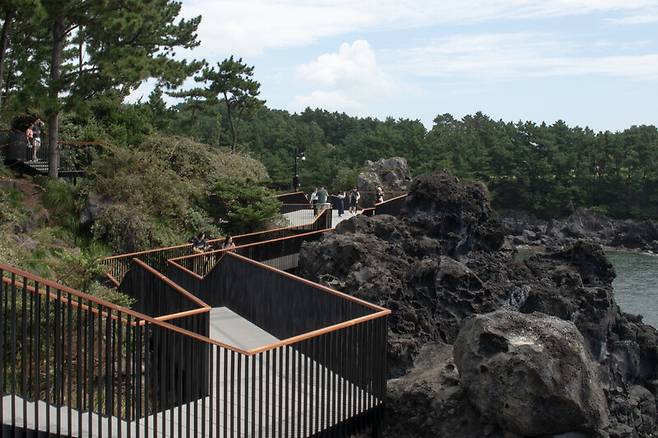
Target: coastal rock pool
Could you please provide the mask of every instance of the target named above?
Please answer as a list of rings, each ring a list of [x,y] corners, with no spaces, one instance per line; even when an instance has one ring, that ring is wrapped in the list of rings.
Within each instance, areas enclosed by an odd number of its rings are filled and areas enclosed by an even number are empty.
[[[623,311],[633,314],[641,314],[645,323],[658,327],[658,256],[618,251],[611,251],[605,253],[615,268],[617,276],[613,283],[616,301]]]

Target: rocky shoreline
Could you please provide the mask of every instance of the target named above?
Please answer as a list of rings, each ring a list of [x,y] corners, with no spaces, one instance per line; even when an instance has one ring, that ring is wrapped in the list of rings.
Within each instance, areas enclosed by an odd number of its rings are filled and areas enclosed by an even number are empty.
[[[622,312],[615,302],[612,285],[615,274],[601,247],[590,240],[564,234],[564,226],[536,224],[543,237],[531,240],[552,250],[516,261],[513,251],[506,250],[507,238],[522,220],[500,220],[490,207],[488,191],[479,183],[463,183],[445,172],[415,179],[401,216],[356,217],[342,223],[321,241],[304,245],[300,254],[300,273],[308,278],[390,308],[388,353],[390,370],[384,437],[484,437],[507,438],[532,436],[551,437],[650,437],[658,433],[656,425],[656,396],[658,392],[658,332],[639,317]],[[596,228],[602,242],[607,235],[602,229],[583,225],[583,229]]]
[[[580,209],[567,217],[555,219],[543,219],[525,212],[511,211],[503,211],[499,213],[503,227],[510,243],[515,246],[543,247],[550,251],[568,246],[579,240],[586,240],[608,248],[640,252],[650,254],[658,254],[658,222],[651,220],[616,219],[585,209]]]

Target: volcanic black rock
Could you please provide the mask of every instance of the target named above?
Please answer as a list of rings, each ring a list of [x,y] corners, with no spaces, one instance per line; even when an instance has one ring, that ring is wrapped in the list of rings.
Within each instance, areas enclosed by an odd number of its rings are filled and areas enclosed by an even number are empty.
[[[513,311],[502,311],[466,318],[455,343],[455,359],[461,378],[462,385],[471,402],[484,417],[522,436],[576,432],[599,434],[607,425],[607,404],[599,380],[597,371],[589,356],[582,336],[571,322],[537,313],[528,315]]]
[[[494,436],[498,433],[518,435],[512,424],[477,409],[461,392],[463,382],[451,386],[437,383],[427,386],[432,378],[447,382],[448,353],[423,355],[427,345],[455,344],[460,329],[468,317],[503,310],[530,314],[538,312],[573,323],[582,337],[584,350],[600,382],[607,408],[581,411],[598,414],[580,425],[580,433],[591,434],[598,427],[600,436],[621,437],[644,437],[656,432],[655,411],[650,408],[658,390],[658,335],[654,328],[642,323],[642,318],[621,312],[614,299],[612,284],[615,275],[600,246],[569,237],[571,243],[556,251],[535,255],[524,260],[518,259],[505,243],[505,229],[491,209],[487,189],[479,183],[462,182],[447,173],[437,173],[414,180],[400,217],[386,216],[356,217],[339,224],[334,233],[328,233],[321,241],[305,244],[300,253],[300,272],[303,276],[391,309],[388,346],[391,391],[390,408],[395,415],[385,417],[390,436],[410,437],[425,424],[438,437]],[[478,425],[471,427],[475,417],[470,414],[452,422],[442,411],[447,405],[456,412],[476,413]],[[435,407],[434,416],[424,421],[406,414],[415,410],[429,416],[428,404]],[[578,226],[566,231],[561,227],[560,234],[578,235]],[[550,223],[547,230],[531,230],[538,236],[550,232]],[[444,390],[455,391],[455,396],[444,399]],[[559,381],[558,371],[548,372]],[[604,421],[607,414],[609,419],[607,428]]]

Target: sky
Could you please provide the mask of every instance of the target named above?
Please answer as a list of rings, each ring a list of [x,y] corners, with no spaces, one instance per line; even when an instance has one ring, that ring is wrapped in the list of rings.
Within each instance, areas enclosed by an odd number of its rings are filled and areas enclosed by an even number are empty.
[[[509,121],[528,120],[551,123],[560,119],[569,124],[614,131],[641,124],[658,124],[658,0],[237,0],[182,0],[184,17],[203,16],[199,29],[200,46],[179,56],[206,60],[213,65],[232,54],[255,67],[254,76],[261,84],[261,94],[269,107],[298,112],[307,107],[345,112],[351,115],[419,119],[429,128],[437,114],[450,113],[457,117],[481,111],[493,118]],[[150,85],[145,85],[132,96],[148,93]]]

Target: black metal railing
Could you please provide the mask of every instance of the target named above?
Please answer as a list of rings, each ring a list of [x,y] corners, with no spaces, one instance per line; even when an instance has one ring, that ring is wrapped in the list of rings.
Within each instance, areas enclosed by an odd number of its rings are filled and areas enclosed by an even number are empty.
[[[133,265],[133,259],[138,259],[160,272],[166,272],[167,260],[194,255],[192,244],[184,244],[175,246],[159,248],[109,257],[103,259],[103,264],[107,270],[107,275],[115,286],[119,287],[125,276]],[[332,224],[332,210],[325,210],[320,215],[312,217],[309,221],[299,225],[234,236],[235,245],[241,245],[266,241],[307,232],[331,228]],[[219,249],[224,241],[224,238],[208,240],[210,251]]]
[[[142,437],[173,436],[216,437],[267,436],[301,437],[319,435],[343,437],[377,423],[381,415],[385,396],[387,311],[352,299],[353,305],[363,307],[364,316],[309,332],[248,351],[230,346],[129,309],[122,308],[5,265],[0,265],[2,284],[0,291],[0,391],[3,405],[0,414],[3,434],[40,431],[48,435]],[[260,275],[272,269],[260,266],[237,255],[228,255],[236,263],[231,269],[234,275]],[[318,307],[295,308],[296,312],[308,313],[312,311],[337,315],[336,322],[353,313],[326,301],[318,301]],[[303,294],[304,290],[283,290],[280,299],[287,303]],[[256,308],[264,297],[262,291],[249,297]],[[252,309],[252,316],[266,313],[270,305]],[[264,286],[271,278],[262,277],[259,281]],[[264,323],[278,325],[273,318]],[[300,327],[286,328],[281,329],[297,331]]]
[[[309,204],[308,198],[304,192],[294,192],[290,193],[286,193],[277,195],[276,198],[283,204]]]
[[[238,245],[234,248],[211,251],[170,259],[170,264],[183,269],[201,278],[205,277],[223,257],[228,252],[235,253],[253,260],[258,261],[280,270],[287,271],[295,270],[298,266],[299,254],[302,245],[306,242],[319,241],[328,230],[322,228],[321,230],[292,235],[243,245]],[[172,270],[167,270],[168,274]]]
[[[386,214],[395,216],[399,215],[406,202],[407,194],[403,194],[392,198],[388,199],[381,203],[375,205],[375,210],[374,214],[377,215],[382,214]]]

